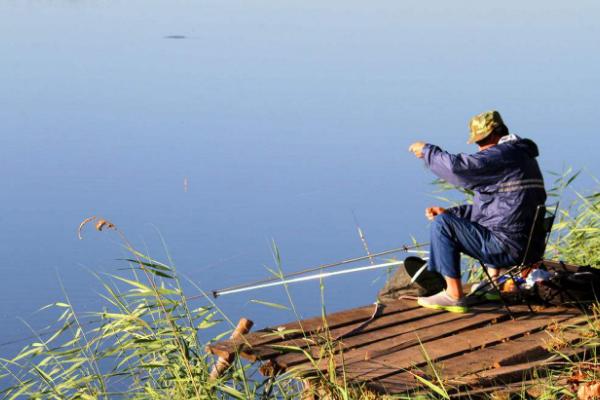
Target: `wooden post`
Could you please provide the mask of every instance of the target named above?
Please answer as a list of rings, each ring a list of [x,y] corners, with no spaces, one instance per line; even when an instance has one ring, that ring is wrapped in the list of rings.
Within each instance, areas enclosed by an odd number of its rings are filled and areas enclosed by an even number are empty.
[[[235,358],[236,353],[232,353],[225,357],[219,357],[210,374],[210,379],[214,380],[221,376],[229,367]],[[231,336],[231,339],[236,339],[249,332],[252,327],[254,323],[252,321],[245,318],[241,318],[238,323]]]

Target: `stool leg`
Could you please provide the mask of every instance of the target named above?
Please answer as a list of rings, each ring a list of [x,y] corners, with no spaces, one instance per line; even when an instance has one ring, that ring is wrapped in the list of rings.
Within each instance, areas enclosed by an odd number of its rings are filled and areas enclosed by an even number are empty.
[[[504,307],[507,311],[510,317],[514,320],[515,318],[506,301],[500,290],[500,289],[494,280],[489,273],[484,263],[480,261],[479,261],[489,281],[496,290],[498,291],[499,295]]]
[[[516,280],[512,272],[513,271],[508,271],[508,276],[509,274],[510,279],[512,279],[517,289],[519,297],[522,299],[524,299],[523,293],[520,285]],[[535,313],[528,299],[525,299],[525,301],[531,313]]]

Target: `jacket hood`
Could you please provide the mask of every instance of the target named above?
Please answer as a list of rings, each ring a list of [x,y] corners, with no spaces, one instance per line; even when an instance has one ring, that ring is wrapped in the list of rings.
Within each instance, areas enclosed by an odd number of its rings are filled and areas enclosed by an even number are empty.
[[[530,139],[519,139],[514,143],[515,147],[516,147],[527,153],[531,158],[535,158],[539,156],[539,152],[537,144],[532,140]]]
[[[499,143],[508,145],[520,150],[527,154],[531,158],[535,158],[539,156],[539,152],[538,147],[534,141],[530,139],[523,139],[516,135],[512,134],[502,138]]]

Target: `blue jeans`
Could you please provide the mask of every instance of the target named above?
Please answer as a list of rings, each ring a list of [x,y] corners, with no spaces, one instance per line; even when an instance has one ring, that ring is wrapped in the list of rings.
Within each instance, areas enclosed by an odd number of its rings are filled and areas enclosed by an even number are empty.
[[[443,213],[436,216],[431,227],[429,270],[437,272],[446,277],[460,279],[461,275],[460,266],[460,256],[461,252],[482,261],[486,266],[500,268],[515,265],[519,262],[490,230],[478,224],[448,213]]]

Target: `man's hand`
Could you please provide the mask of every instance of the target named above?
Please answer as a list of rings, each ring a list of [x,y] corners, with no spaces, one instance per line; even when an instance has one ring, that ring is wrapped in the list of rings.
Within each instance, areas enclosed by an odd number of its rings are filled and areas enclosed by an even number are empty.
[[[444,208],[435,206],[433,207],[426,208],[425,212],[425,216],[426,216],[428,220],[433,221],[436,216],[445,212],[447,210]]]
[[[409,151],[413,153],[418,158],[423,158],[423,149],[425,145],[425,143],[419,141],[414,143],[409,147]]]

